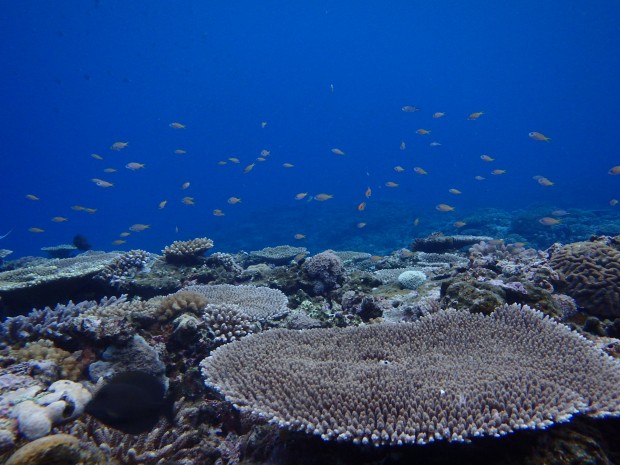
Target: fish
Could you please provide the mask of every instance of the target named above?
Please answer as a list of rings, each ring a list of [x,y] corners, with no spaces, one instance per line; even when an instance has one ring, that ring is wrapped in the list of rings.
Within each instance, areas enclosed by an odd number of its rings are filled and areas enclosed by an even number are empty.
[[[473,178],[478,181],[482,181],[486,179],[485,177],[478,175]]]
[[[223,166],[227,164],[227,162],[222,160],[221,160],[217,162],[218,165]]]
[[[496,169],[491,172],[492,175],[501,175],[506,173],[507,171],[508,170],[500,169]]]
[[[43,233],[45,230],[41,228],[36,227],[32,227],[28,229],[29,232],[36,233]]]
[[[307,237],[303,234],[299,234],[299,233],[293,236],[295,239],[300,240],[305,238]]]
[[[56,216],[52,218],[51,221],[59,223],[68,221],[69,220],[65,217],[60,216]]]
[[[394,167],[394,171],[399,172],[404,172],[405,170],[402,166],[398,165]]]
[[[364,202],[362,202],[357,206],[357,210],[361,212],[362,211],[364,211],[366,207],[366,203]]]
[[[185,182],[181,185],[181,189],[184,190],[185,190],[190,187],[190,182]]]
[[[297,194],[296,193],[295,198],[294,196],[295,200],[302,200],[307,197],[308,193],[309,192],[301,192]]]
[[[98,210],[95,208],[83,207],[82,210],[90,214],[92,214],[96,212]]]
[[[262,121],[261,124],[261,128],[266,128],[268,124],[266,121]]]
[[[461,221],[457,221],[453,223],[453,226],[456,228],[460,228],[465,226],[466,224],[465,222]]]
[[[560,217],[569,215],[571,214],[567,211],[563,209],[559,209],[551,212],[551,215],[554,216],[558,216]]]
[[[608,174],[613,175],[620,175],[620,166],[614,166],[608,170]]]
[[[356,227],[359,229],[365,228],[364,227],[368,224],[364,222],[360,222],[356,224]]]
[[[137,162],[130,162],[125,165],[125,168],[132,170],[137,170],[141,169],[145,167],[145,165]]]
[[[131,231],[136,232],[140,232],[150,228],[150,224],[143,224],[137,223],[135,224],[134,224],[128,228]]]
[[[333,198],[334,196],[330,194],[322,193],[321,193],[314,196],[314,199],[318,201],[325,201]]]
[[[406,105],[401,108],[401,109],[403,112],[410,113],[418,111],[420,111],[420,109],[414,106],[408,105]]]
[[[192,197],[186,196],[188,197],[183,197],[181,200],[182,203],[186,205],[195,205],[195,199]]]
[[[103,157],[95,153],[92,153],[90,156],[94,159],[99,160],[103,160]]]
[[[415,130],[416,134],[422,135],[426,135],[431,133],[431,131],[426,129],[421,128],[419,129]]]
[[[434,141],[430,143],[429,146],[433,147],[437,147],[442,145],[442,144],[436,141]]]
[[[470,120],[476,120],[485,113],[483,112],[474,112],[469,115],[467,119]]]
[[[174,129],[182,129],[187,127],[183,124],[178,122],[173,122],[169,124],[169,128],[170,127]]]
[[[112,241],[112,244],[117,245],[121,245],[127,242],[126,240],[119,239],[115,239],[117,240]]]
[[[528,133],[528,134],[529,137],[534,140],[541,141],[549,142],[552,139],[548,137],[547,137],[541,133],[535,131],[533,132]]]
[[[28,194],[24,196],[29,200],[36,201],[40,200],[40,198],[35,195],[31,194]]]
[[[131,233],[129,232],[122,232],[118,235],[121,237],[127,237],[131,235]]]
[[[161,201],[158,205],[158,208],[161,209],[163,209],[166,205],[168,201],[166,200]]]
[[[366,198],[370,198],[372,194],[372,191],[370,187],[367,187],[366,191],[365,192],[365,196]]]
[[[415,218],[413,222],[413,226],[416,227],[420,224],[420,218],[418,217],[416,218]]]
[[[399,147],[401,151],[402,151],[406,149],[406,145],[405,141],[401,141],[401,142]]]
[[[234,157],[230,157],[227,159],[233,163],[237,164],[241,162],[240,161],[238,158]]]
[[[214,209],[213,211],[213,215],[216,216],[225,216],[225,215],[221,209]]]
[[[542,178],[537,179],[538,184],[539,184],[546,187],[553,186],[555,183],[551,181],[545,177],[540,177]]]
[[[428,173],[427,171],[420,167],[414,167],[413,170],[415,172],[418,174],[423,175],[427,175]]]
[[[445,114],[444,112],[436,112],[434,113],[433,113],[432,117],[436,119],[440,118],[446,115]]]
[[[188,152],[185,150],[181,149],[177,149],[173,151],[175,152],[173,153],[181,155],[181,154],[185,154]]]
[[[95,183],[98,187],[106,188],[113,187],[114,184],[104,180],[102,180],[98,178],[92,178],[91,181]]]
[[[85,207],[78,205],[74,205],[70,207],[73,210],[77,211],[81,211],[85,210],[86,207]]]
[[[443,212],[447,212],[455,210],[455,207],[445,204],[441,203],[443,204],[439,204],[435,207],[436,209],[437,210]]]
[[[333,93],[334,91],[334,84],[330,84],[330,92]]]
[[[111,150],[118,151],[122,150],[128,146],[128,142],[124,142],[118,141],[119,142],[114,142],[110,147]]]
[[[293,168],[294,166],[293,164],[289,163],[283,163],[282,167],[283,166],[285,168]]]
[[[609,201],[609,205],[613,207],[617,205],[619,201],[618,200],[614,198]]]
[[[331,151],[333,154],[340,155],[345,155],[346,153],[340,149],[338,148],[332,148]]]
[[[245,174],[250,172],[255,167],[255,163],[251,163],[251,164],[247,166],[243,169],[243,173]]]
[[[488,155],[484,154],[480,156],[480,159],[486,162],[491,162],[496,160]]]
[[[162,416],[166,417],[169,423],[173,423],[174,415],[173,411],[175,395],[171,392],[167,392],[164,383],[158,378],[146,372],[130,371],[116,374],[100,388],[96,391],[93,397],[86,405],[85,412],[94,417],[102,423],[110,427],[128,434],[140,434],[152,430]]]
[[[228,203],[233,205],[241,202],[241,199],[237,197],[229,197],[227,201]]]
[[[385,183],[386,188],[387,187],[394,188],[399,186],[399,184],[391,181],[389,181]]]
[[[105,168],[103,171],[103,172],[108,173],[112,173],[117,171],[117,169],[113,168]]]
[[[555,218],[549,217],[543,217],[538,220],[539,223],[543,225],[548,226],[556,225],[562,222],[561,221],[561,220]]]
[[[262,162],[266,161],[266,158],[262,157],[257,157],[256,160]]]
[[[461,194],[463,193],[459,190],[454,188],[452,188],[448,190],[449,193],[457,195]]]
[[[266,157],[270,155],[270,151],[265,149],[263,149],[262,151],[261,149],[260,155],[264,157]]]

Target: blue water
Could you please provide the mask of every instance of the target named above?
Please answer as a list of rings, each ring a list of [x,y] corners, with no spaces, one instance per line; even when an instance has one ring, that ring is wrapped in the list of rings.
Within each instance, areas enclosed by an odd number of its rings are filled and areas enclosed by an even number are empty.
[[[608,200],[620,196],[620,178],[606,172],[620,161],[617,138],[620,131],[620,5],[611,0],[593,2],[385,1],[74,1],[45,2],[24,0],[4,4],[0,21],[1,200],[0,234],[14,230],[0,245],[16,252],[12,257],[40,253],[39,247],[69,242],[77,232],[86,236],[97,250],[144,248],[155,252],[175,240],[204,236],[214,238],[217,250],[250,249],[279,244],[311,244],[314,249],[407,245],[416,235],[438,228],[454,233],[453,223],[479,208],[517,209],[540,208],[585,209],[614,212]],[[150,224],[149,230],[132,234],[122,246],[111,244],[134,223]],[[334,198],[324,202],[293,200],[298,192],[333,194]],[[242,171],[266,149],[272,153],[247,174]],[[543,188],[531,177],[542,174],[556,184]],[[552,138],[550,142],[536,141],[527,136],[533,130]],[[121,152],[108,149],[117,140],[130,143]],[[73,204],[98,209],[94,214],[70,209]],[[146,168],[134,171],[124,168],[128,162],[144,163]],[[91,178],[108,180],[114,187],[98,188]],[[434,207],[443,202],[456,208],[441,214]],[[217,165],[231,157],[239,158],[240,164]],[[404,104],[419,107],[420,112],[402,112]],[[193,207],[180,202],[185,195],[196,199]],[[478,120],[466,120],[469,113],[485,112]],[[481,153],[496,158],[491,164],[480,160]],[[413,173],[415,165],[426,169],[428,176]],[[168,127],[174,121],[186,125],[182,130]],[[492,169],[506,169],[505,175],[490,175]],[[226,201],[231,196],[242,198],[235,206]],[[51,222],[53,216],[67,217],[67,222]],[[447,193],[450,187],[464,192],[460,196]],[[215,217],[212,210],[221,208],[226,216]],[[431,118],[434,112],[446,112],[442,119]],[[363,200],[368,204],[362,213],[356,209]],[[45,229],[41,234],[27,231],[33,227]],[[293,234],[305,234],[307,239],[295,240]],[[334,156],[332,147],[347,153]],[[411,224],[419,217],[421,230]],[[418,136],[419,128],[432,131]]]

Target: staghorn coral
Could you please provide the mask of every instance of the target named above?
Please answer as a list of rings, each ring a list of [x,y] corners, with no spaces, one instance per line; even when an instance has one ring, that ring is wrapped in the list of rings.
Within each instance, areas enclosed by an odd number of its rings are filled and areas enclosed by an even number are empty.
[[[285,316],[288,312],[288,300],[285,294],[278,290],[265,287],[260,287],[249,285],[238,285],[220,284],[218,285],[199,285],[189,286],[178,292],[194,292],[204,296],[209,304],[218,304],[220,303],[237,305],[242,312],[252,321],[259,322],[265,322],[271,319],[276,319]]]
[[[551,267],[560,274],[559,284],[566,288],[565,293],[573,297],[580,306],[586,308],[589,313],[601,317],[620,317],[620,238],[597,237],[589,242],[578,242],[558,247],[553,247],[549,249],[551,255],[548,262]]]
[[[341,329],[337,328],[295,331],[277,329],[249,336],[235,343],[222,346],[200,363],[206,383],[220,392],[243,412],[249,412],[287,429],[315,434],[324,439],[376,445],[424,444],[435,440],[466,441],[477,436],[500,436],[521,429],[545,428],[554,423],[564,422],[579,413],[595,417],[620,416],[620,365],[580,335],[527,306],[504,305],[488,316],[453,310],[445,310],[424,317],[412,324],[385,324]]]
[[[178,316],[179,314],[189,312],[198,315],[202,313],[207,303],[207,298],[199,293],[185,290],[181,290],[162,299],[155,316],[160,322],[168,321]]]
[[[210,338],[217,343],[225,343],[240,339],[248,334],[252,333],[252,326],[248,317],[237,305],[222,303],[220,304],[209,304],[205,307],[203,316]]]
[[[201,238],[197,238],[187,241],[175,241],[170,245],[166,246],[162,251],[165,261],[169,263],[180,264],[192,264],[197,263],[199,257],[201,257],[205,252],[213,247],[213,241],[205,237]]]
[[[311,257],[303,264],[303,268],[307,275],[314,280],[313,292],[318,295],[323,294],[335,288],[344,278],[345,272],[342,261],[333,251],[327,250]]]

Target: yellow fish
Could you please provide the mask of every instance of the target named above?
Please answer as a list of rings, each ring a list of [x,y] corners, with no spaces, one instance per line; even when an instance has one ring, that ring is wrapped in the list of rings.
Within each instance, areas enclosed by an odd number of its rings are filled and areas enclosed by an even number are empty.
[[[314,196],[314,199],[318,201],[325,201],[333,198],[333,195],[328,194],[324,193],[321,193]]]
[[[494,158],[491,157],[485,154],[484,154],[480,156],[481,159],[486,162],[490,162],[494,161]]]
[[[107,188],[111,187],[115,184],[96,178],[92,178],[91,181],[95,183],[98,187]]]
[[[66,217],[56,216],[52,218],[51,221],[59,223],[62,222],[68,221],[68,219]]]
[[[446,114],[443,112],[436,112],[431,116],[436,119],[443,117]]]
[[[303,200],[308,194],[308,192],[303,192],[296,194],[294,198],[296,199],[294,200]]]
[[[170,127],[174,129],[182,129],[186,127],[184,124],[177,122],[173,122],[169,124]]]
[[[166,205],[168,201],[166,200],[161,201],[158,205],[158,208],[161,209],[163,209]]]
[[[415,172],[418,174],[423,175],[427,175],[428,173],[427,171],[420,167],[414,167],[413,170]]]
[[[608,174],[613,175],[620,175],[620,166],[614,166],[608,170]]]
[[[28,229],[29,232],[36,233],[42,233],[46,230],[40,228],[34,227],[32,227]]]
[[[216,216],[225,216],[225,215],[222,210],[218,209],[214,209],[213,211],[213,215]]]
[[[195,205],[195,199],[192,197],[185,197],[181,200],[183,204],[188,205]]]
[[[27,194],[25,197],[29,200],[36,201],[40,200],[40,198],[32,194]]]
[[[385,183],[386,188],[387,187],[394,188],[399,186],[399,184],[391,181],[389,181]]]
[[[503,169],[496,169],[491,172],[492,175],[501,175],[506,173],[507,171]]]
[[[420,135],[426,135],[431,133],[431,131],[429,130],[424,129],[420,128],[422,129],[417,129],[415,132]]]
[[[92,153],[91,156],[93,159],[99,160],[103,160],[103,157],[95,153]]]
[[[128,146],[128,142],[124,142],[118,141],[120,142],[115,142],[111,145],[110,149],[115,151],[119,151],[127,147]]]
[[[396,172],[404,172],[405,170],[402,166],[398,165],[393,168]]]
[[[174,150],[174,153],[177,154],[185,154],[188,152],[185,150],[181,149],[178,149]]]
[[[548,137],[547,137],[541,133],[537,132],[534,131],[534,132],[527,133],[529,137],[534,140],[541,141],[549,142],[552,139]]]
[[[338,148],[332,148],[331,151],[333,154],[340,155],[345,155],[346,153],[340,149]]]
[[[113,241],[112,240],[112,244],[117,245],[121,245],[125,243],[126,243],[126,241],[121,239],[118,239]]]
[[[150,224],[144,224],[136,223],[138,224],[134,224],[128,228],[131,231],[136,232],[140,232],[150,228]]]
[[[241,202],[241,199],[236,197],[231,197],[226,201],[230,204],[234,204],[233,205]]]
[[[483,112],[475,112],[470,114],[467,119],[470,120],[476,120],[485,113]]]
[[[448,190],[449,193],[457,195],[463,193],[459,190],[454,188],[452,188]]]
[[[293,164],[289,163],[283,163],[282,167],[283,166],[285,168],[293,168],[294,166]]]
[[[456,208],[455,207],[445,204],[439,204],[435,207],[437,211],[446,212],[452,211]]]

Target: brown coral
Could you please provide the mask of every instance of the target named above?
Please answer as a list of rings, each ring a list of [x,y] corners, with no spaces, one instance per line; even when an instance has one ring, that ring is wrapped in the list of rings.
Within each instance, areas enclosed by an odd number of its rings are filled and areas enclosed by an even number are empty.
[[[550,249],[551,256],[549,262],[553,269],[560,273],[561,279],[560,285],[566,286],[566,293],[575,299],[579,306],[586,308],[590,314],[602,317],[620,317],[620,246],[616,240],[608,237],[600,237],[588,242],[578,242]]]
[[[44,465],[55,464],[78,465],[84,464],[97,465],[102,465],[110,463],[101,451],[89,444],[81,444],[77,438],[66,434],[55,434],[57,435],[47,436],[28,443],[16,451],[8,460],[4,465]]]
[[[504,305],[488,316],[449,309],[424,317],[412,324],[390,324],[298,331],[276,329],[249,336],[216,349],[201,365],[207,384],[215,388],[240,409],[267,419],[283,428],[315,434],[324,439],[376,445],[424,444],[435,440],[464,441],[481,435],[500,436],[521,429],[545,428],[554,423],[567,421],[575,414],[582,413],[597,417],[620,415],[620,365],[575,332],[527,306]]]
[[[181,313],[190,312],[199,315],[201,314],[207,304],[207,298],[198,293],[189,291],[182,290],[178,292],[167,296],[162,300],[156,315],[157,319],[161,322],[171,320]]]
[[[186,241],[176,241],[162,250],[165,260],[170,263],[181,264],[191,264],[197,262],[198,258],[204,254],[205,252],[213,247],[213,241],[205,237]]]
[[[67,379],[76,381],[82,378],[82,374],[88,362],[81,360],[81,352],[71,353],[59,348],[55,347],[52,341],[46,340],[40,340],[38,341],[26,343],[25,346],[19,349],[14,349],[10,351],[10,356],[18,362],[33,360],[47,360],[55,363],[60,367],[62,379]]]

